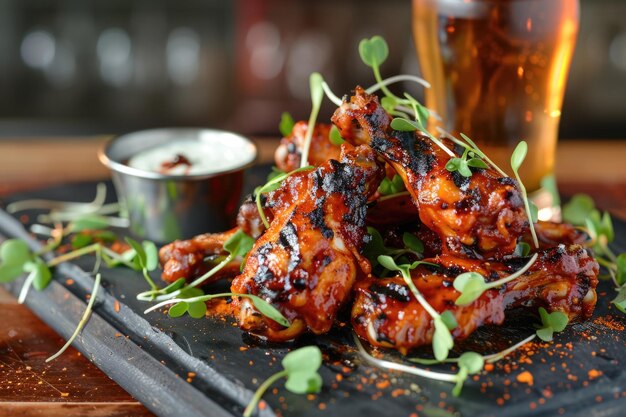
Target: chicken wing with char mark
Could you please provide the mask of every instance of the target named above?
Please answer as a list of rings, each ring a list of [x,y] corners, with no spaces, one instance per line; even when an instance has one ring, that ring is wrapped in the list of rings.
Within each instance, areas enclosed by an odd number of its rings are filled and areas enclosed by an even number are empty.
[[[443,252],[483,259],[500,258],[513,252],[519,237],[529,228],[522,198],[515,180],[500,175],[492,169],[473,169],[473,175],[468,178],[446,169],[446,164],[451,158],[446,152],[420,133],[395,131],[390,126],[392,118],[381,106],[376,96],[368,94],[358,86],[354,95],[337,109],[332,118],[344,139],[354,144],[368,144],[388,162],[398,172],[418,209],[422,223],[438,234],[443,243]],[[455,148],[450,141],[444,141],[448,147]]]
[[[486,262],[446,255],[427,260],[441,266],[437,268],[422,265],[412,271],[413,282],[432,307],[440,313],[446,310],[453,312],[458,325],[452,332],[454,339],[465,339],[481,325],[490,324],[502,324],[507,310],[519,307],[535,313],[540,306],[550,311],[563,311],[571,321],[590,318],[595,306],[598,264],[580,245],[559,246],[540,251],[537,260],[526,273],[501,287],[488,290],[469,305],[459,306],[454,304],[460,293],[453,288],[454,277],[464,272],[478,272],[491,281],[510,275],[522,266],[527,259],[517,258],[506,263]],[[414,297],[401,277],[383,279],[369,278],[361,281],[355,285],[356,295],[352,311],[352,323],[358,336],[375,346],[394,348],[405,354],[413,348],[431,343],[434,331],[432,319]]]
[[[354,282],[359,275],[367,275],[370,271],[370,264],[360,253],[367,238],[365,219],[367,199],[377,188],[384,175],[383,164],[369,147],[361,146],[348,151],[344,148],[340,162],[331,159],[314,170],[296,173],[286,179],[281,187],[268,195],[267,200],[273,204],[280,203],[272,207],[272,218],[269,229],[258,239],[247,257],[243,272],[232,281],[231,292],[257,295],[274,305],[290,320],[291,326],[286,329],[258,312],[247,297],[233,297],[233,306],[241,328],[255,335],[274,341],[291,340],[308,329],[317,334],[327,332],[333,324],[337,311],[349,300]]]

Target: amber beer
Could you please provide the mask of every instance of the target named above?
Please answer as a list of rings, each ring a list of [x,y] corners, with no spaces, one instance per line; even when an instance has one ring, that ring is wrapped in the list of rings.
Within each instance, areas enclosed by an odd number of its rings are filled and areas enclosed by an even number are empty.
[[[457,134],[461,132],[472,138],[502,168],[510,171],[510,154],[521,139],[528,141],[529,152],[521,173],[524,182],[529,190],[538,190],[541,178],[553,172],[557,136],[563,96],[570,62],[577,34],[579,9],[578,0],[413,0],[413,28],[418,57],[424,78],[433,86],[426,90],[426,105],[442,116],[444,128]]]

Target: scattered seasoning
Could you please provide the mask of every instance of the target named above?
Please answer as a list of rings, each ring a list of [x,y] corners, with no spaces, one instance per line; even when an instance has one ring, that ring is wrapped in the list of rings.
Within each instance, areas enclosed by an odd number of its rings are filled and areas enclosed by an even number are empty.
[[[119,301],[115,300],[114,305],[114,310],[117,314],[120,310],[120,305]]]
[[[532,374],[528,371],[523,371],[525,372],[520,373],[516,378],[518,382],[527,384],[531,387],[534,383],[534,379]]]
[[[588,371],[588,378],[591,380],[595,379],[602,375],[603,373],[604,372],[594,369],[592,369]]]
[[[69,278],[65,280],[66,284],[66,285],[70,286],[74,284],[74,280],[70,278]]]

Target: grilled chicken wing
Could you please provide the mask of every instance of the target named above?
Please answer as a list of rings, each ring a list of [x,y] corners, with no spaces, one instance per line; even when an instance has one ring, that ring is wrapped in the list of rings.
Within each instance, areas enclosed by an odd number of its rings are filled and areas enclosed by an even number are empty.
[[[358,87],[349,102],[344,102],[335,112],[332,119],[344,139],[354,144],[367,143],[388,162],[398,172],[418,209],[421,222],[438,234],[443,243],[443,252],[478,258],[500,258],[513,252],[518,239],[529,227],[522,199],[515,180],[501,176],[491,169],[473,169],[473,175],[467,178],[456,172],[447,171],[446,166],[451,157],[428,138],[418,133],[394,131],[390,126],[391,118],[379,103],[377,97],[366,93],[362,88]]]
[[[450,310],[459,324],[451,333],[457,339],[466,338],[482,324],[502,324],[507,309],[522,307],[534,312],[541,306],[550,311],[562,311],[572,320],[585,319],[590,317],[595,306],[598,264],[580,245],[569,246],[561,245],[540,252],[539,258],[525,274],[500,288],[488,290],[472,303],[465,306],[456,306],[455,301],[460,294],[452,286],[454,277],[464,272],[473,271],[480,273],[491,281],[508,275],[520,268],[527,259],[519,258],[508,263],[484,262],[446,255],[428,260],[441,266],[437,268],[419,267],[412,271],[413,282],[433,308],[439,312]],[[405,354],[411,349],[432,342],[434,327],[429,315],[412,295],[401,277],[383,279],[369,278],[354,285],[356,294],[352,311],[352,322],[355,330],[361,338],[376,346],[394,348]]]
[[[247,297],[234,297],[232,303],[242,329],[273,341],[290,340],[308,329],[317,334],[327,332],[332,326],[336,313],[348,300],[357,275],[370,272],[370,264],[360,253],[366,239],[365,215],[367,198],[376,190],[384,175],[383,164],[369,147],[363,146],[343,153],[341,162],[330,160],[314,170],[297,173],[287,178],[281,187],[268,195],[267,200],[273,203],[271,227],[258,239],[247,257],[243,272],[233,280],[231,290],[235,293],[253,294],[262,297],[279,309],[293,323],[286,329],[258,312]]]
[[[275,152],[275,163],[278,168],[285,172],[290,172],[300,167],[302,150],[304,146],[308,123],[304,121],[299,121],[294,126],[290,136],[282,138],[280,143]],[[308,161],[310,165],[318,166],[331,159],[339,160],[340,156],[340,147],[331,143],[329,139],[329,134],[331,125],[319,123],[315,125],[311,140]]]

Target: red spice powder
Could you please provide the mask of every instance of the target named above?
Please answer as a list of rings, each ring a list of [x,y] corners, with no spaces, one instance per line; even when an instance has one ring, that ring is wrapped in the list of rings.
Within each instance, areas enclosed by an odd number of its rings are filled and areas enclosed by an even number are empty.
[[[531,387],[534,383],[534,379],[532,374],[528,371],[525,371],[517,375],[516,379],[518,382],[527,384]]]

